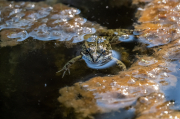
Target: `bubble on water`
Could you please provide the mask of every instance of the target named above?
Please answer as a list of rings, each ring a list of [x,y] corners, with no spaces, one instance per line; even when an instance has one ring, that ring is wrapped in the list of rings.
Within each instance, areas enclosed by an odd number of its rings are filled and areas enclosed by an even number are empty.
[[[43,41],[51,40],[49,38],[49,34],[51,33],[47,32],[43,32],[39,31],[36,32],[34,31],[29,34],[36,39],[41,40],[45,40]]]
[[[14,14],[18,13],[22,11],[22,9],[14,9],[10,12],[9,16],[13,15]]]
[[[64,38],[65,40],[63,41],[70,41],[71,40],[74,35],[75,37],[75,33],[65,33],[64,36],[63,40]]]
[[[80,11],[78,10],[76,10],[72,8],[70,9],[64,10],[57,14],[52,15],[51,18],[52,19],[65,19],[70,20],[71,19],[76,15],[80,13]]]
[[[139,65],[146,66],[154,64],[158,62],[159,61],[155,60],[155,58],[151,59],[141,59],[140,62],[138,62]]]
[[[156,44],[151,43],[150,40],[151,39],[147,39],[144,37],[139,37],[138,41],[144,43],[144,44],[148,44],[147,48],[148,47],[149,48],[153,47],[157,45],[162,45],[162,43],[157,43],[156,41]]]
[[[9,8],[13,8],[13,5],[11,4],[9,4]]]
[[[98,36],[93,35],[87,39],[85,40],[88,42],[95,42],[97,37]]]
[[[1,14],[1,9],[0,12],[0,23],[2,21]]]
[[[140,31],[134,30],[133,33],[135,35],[139,35],[143,33]]]
[[[51,7],[47,7],[49,8],[41,8],[41,10],[39,10],[37,16],[38,14],[38,18],[43,18],[49,15],[51,11],[53,8]]]
[[[9,4],[8,2],[8,7],[2,7],[5,9],[0,9],[0,22],[1,22],[0,26],[0,30],[5,29],[10,29],[14,28],[21,29],[25,30],[29,35],[27,36],[40,40],[51,40],[68,41],[72,40],[73,43],[81,42],[85,39],[82,37],[86,34],[92,34],[96,32],[96,29],[91,27],[94,25],[90,25],[90,27],[87,27],[89,24],[86,25],[87,19],[79,17],[78,15],[80,12],[80,10],[73,8],[65,7],[65,9],[59,10],[55,10],[56,12],[53,11],[54,8],[49,6],[45,7],[41,7],[44,6],[37,3],[25,2],[15,3],[17,2],[12,2]],[[43,24],[34,28],[36,26],[36,22],[38,24]],[[6,15],[6,10],[10,11]],[[16,37],[14,36],[12,35],[12,37]]]
[[[7,28],[18,28],[18,25],[14,23],[14,21],[15,20],[11,19],[6,21],[5,22],[4,26],[3,24],[2,27]]]
[[[95,96],[97,105],[103,109],[106,110],[118,110],[119,108],[123,108],[127,106],[131,105],[136,101],[137,97],[133,97],[126,95],[123,94],[119,92],[120,93],[116,92],[107,92],[105,93],[97,93]]]
[[[47,23],[48,19],[49,18],[45,18],[40,20],[42,21],[40,22]]]
[[[25,8],[29,10],[32,9],[36,8],[35,7],[35,3],[28,3]]]
[[[32,32],[29,33],[30,36],[36,39],[41,40],[49,40],[50,36],[50,34],[48,30],[48,26],[47,28],[46,24],[44,24],[40,25],[37,29],[36,27]]]
[[[28,28],[33,25],[33,22],[31,20],[21,19],[19,22],[19,26],[28,26],[25,28]]]
[[[75,18],[74,20],[82,25],[83,24],[88,20],[84,18]]]
[[[78,9],[71,9],[73,13],[77,15],[78,13],[79,15],[81,11]]]
[[[22,13],[21,14],[17,14],[16,16],[11,18],[11,19],[5,21],[5,24],[2,24],[1,27],[4,28],[19,28],[23,26],[29,25],[29,22],[25,24],[24,23],[24,19],[20,19],[25,15]]]
[[[180,11],[180,4],[176,4],[178,5],[173,9],[176,11]]]
[[[38,19],[43,18],[49,15],[50,12],[42,10],[40,10],[37,15]]]
[[[27,31],[24,30],[20,32],[14,32],[7,36],[9,38],[17,38],[17,41],[22,41],[28,38],[29,37]],[[18,40],[18,38],[19,38],[19,39]]]
[[[52,32],[51,30],[50,37],[53,39],[59,39],[61,37],[62,33],[62,31],[53,30]]]
[[[57,14],[55,14],[51,16],[51,19],[61,19],[61,15]]]
[[[20,6],[24,6],[25,4],[25,2],[20,2],[20,4],[19,2]]]
[[[83,27],[83,33],[86,34],[92,34],[96,32],[96,29],[95,28]]]
[[[38,19],[38,14],[37,13],[33,13],[27,16],[28,18],[29,19],[35,20],[34,21]]]
[[[84,41],[84,33],[83,35],[79,35],[74,37],[73,39],[73,43],[76,43]]]
[[[119,41],[126,42],[130,42],[134,40],[134,35],[123,35],[119,37],[118,36]]]
[[[45,11],[41,10],[36,13],[33,13],[29,15],[28,16],[29,19],[37,20],[41,18],[43,18],[49,15],[50,12]]]

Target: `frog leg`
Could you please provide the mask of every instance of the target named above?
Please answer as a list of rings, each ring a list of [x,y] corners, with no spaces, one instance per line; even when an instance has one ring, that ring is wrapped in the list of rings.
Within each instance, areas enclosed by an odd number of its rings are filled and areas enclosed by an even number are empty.
[[[70,69],[69,71],[70,66],[76,62],[77,61],[81,59],[83,57],[80,55],[78,56],[77,56],[66,63],[62,69],[56,72],[57,73],[58,73],[64,70],[64,72],[62,76],[62,78],[63,78],[67,70],[68,70],[68,71],[70,75]]]
[[[117,65],[120,67],[124,70],[126,70],[126,67],[124,63],[117,59],[113,57],[110,58],[114,60],[115,60]]]
[[[120,33],[124,32],[122,33],[130,34],[134,34],[132,33],[136,30],[130,29],[115,29],[116,32]]]
[[[123,42],[119,40],[119,38],[125,36],[123,37],[127,37],[124,39],[128,39],[129,36],[130,35],[125,33],[121,32],[123,33],[116,35],[118,36],[112,36],[111,40],[110,41],[111,44],[117,44],[121,42]]]
[[[132,38],[132,35],[135,39],[135,37],[139,37],[137,36],[139,35],[144,31],[141,29],[133,29],[135,30],[129,29],[115,29],[110,31],[113,31],[114,35],[113,33],[111,40],[110,41],[111,44],[116,44],[124,41],[119,40],[119,38],[127,39]]]

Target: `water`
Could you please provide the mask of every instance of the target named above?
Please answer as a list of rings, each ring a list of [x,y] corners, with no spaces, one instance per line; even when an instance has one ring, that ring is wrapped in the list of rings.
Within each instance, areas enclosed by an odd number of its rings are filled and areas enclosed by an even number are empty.
[[[11,47],[2,47],[0,51],[1,53],[1,70],[0,68],[1,81],[0,85],[1,89],[1,118],[32,118],[36,119],[43,118],[62,118],[60,113],[56,114],[56,110],[60,110],[59,107],[60,103],[56,101],[59,96],[58,92],[60,88],[73,85],[76,82],[89,80],[89,78],[96,76],[100,76],[104,75],[117,73],[119,71],[117,67],[115,68],[111,67],[103,70],[99,70],[88,68],[86,64],[83,60],[75,63],[71,69],[70,68],[71,73],[70,75],[66,74],[64,78],[62,78],[62,73],[57,75],[56,73],[59,67],[61,68],[65,63],[76,55],[76,48],[66,48],[63,43],[57,46],[56,47],[55,42],[51,41],[52,42],[46,42],[34,40],[30,40],[18,45]],[[59,63],[59,59],[64,59],[58,67],[57,68],[56,63]],[[26,117],[30,114],[31,116]],[[81,67],[78,66],[81,65]]]
[[[92,69],[88,67],[84,60],[76,62],[70,69],[71,73],[69,76],[68,72],[62,79],[62,73],[56,74],[56,72],[62,68],[64,64],[76,56],[80,54],[80,49],[83,43],[72,44],[67,42],[55,41],[43,41],[31,38],[26,39],[26,35],[21,35],[25,32],[20,31],[19,34],[21,37],[22,42],[12,42],[14,43],[4,42],[1,36],[2,41],[0,49],[0,108],[1,112],[0,119],[22,119],[27,118],[32,119],[74,119],[83,116],[76,113],[72,108],[68,108],[57,100],[61,96],[68,96],[71,91],[71,86],[73,91],[79,90],[82,88],[72,86],[77,82],[81,82],[80,84],[86,81],[93,82],[94,87],[99,86],[103,86],[101,80],[94,82],[90,79],[97,76],[105,76],[118,74],[121,70],[115,65],[105,69]],[[121,89],[122,93],[114,91],[98,93],[95,94],[100,103],[96,104],[102,107],[105,106],[110,107],[105,109],[103,113],[91,114],[97,119],[122,119],[126,118],[131,119],[137,117],[135,110],[137,110],[136,106],[139,101],[144,102],[139,97],[146,95],[150,93],[156,92],[155,88],[159,88],[160,85],[161,90],[165,95],[166,101],[174,100],[176,105],[171,108],[179,111],[179,98],[178,94],[179,76],[179,61],[176,59],[170,63],[176,64],[176,72],[170,73],[165,71],[160,75],[150,71],[147,73],[152,81],[154,88],[150,86],[142,87],[138,84],[140,86],[134,86],[138,81],[143,85],[146,81],[146,75],[141,69],[141,74],[135,74],[138,72],[133,72],[131,77],[126,72],[125,76],[120,75],[119,77],[130,77],[129,79],[133,79],[128,82],[114,78],[112,82],[108,79],[104,81],[111,82],[107,84],[115,88],[119,85],[122,85]],[[124,6],[118,7],[107,2],[94,1],[89,1],[86,3],[81,3],[79,7],[77,4],[79,0],[67,3],[81,10],[81,15],[88,20],[97,22],[108,28],[131,28],[134,18],[135,8],[129,8]],[[138,60],[135,58],[136,52],[132,51],[135,46],[137,46],[137,41],[133,42],[129,42],[115,45],[111,47],[121,55],[121,59],[126,65],[129,68],[133,62]],[[146,66],[156,63],[156,59],[147,58],[147,60],[145,55],[139,64],[139,65]],[[153,80],[153,75],[164,79],[175,85],[163,86],[160,84],[158,78]],[[83,96],[91,92],[89,91],[81,92],[79,91],[76,101],[79,99],[83,99]],[[141,55],[152,54],[151,50],[142,50]],[[69,92],[63,92],[59,94],[59,89],[65,90],[66,86]],[[172,76],[170,74],[174,75],[178,78],[173,83]],[[127,93],[132,93],[133,90],[135,95],[124,95]],[[168,77],[164,78],[164,72],[167,73]],[[115,111],[107,110],[111,108],[116,109]],[[73,103],[70,98],[66,100],[71,100],[67,103]],[[15,38],[15,35],[11,34],[11,37]],[[157,80],[158,86],[154,85]],[[154,95],[147,100],[150,101]],[[140,80],[136,77],[141,77],[141,80]],[[126,99],[132,99],[130,102]],[[113,100],[116,103],[112,105]],[[89,9],[86,4],[90,5]],[[102,4],[100,6],[96,3]],[[144,92],[142,91],[147,91],[148,93]],[[104,100],[101,100],[102,96]],[[65,100],[67,98],[61,98]],[[163,102],[164,97],[161,101]]]

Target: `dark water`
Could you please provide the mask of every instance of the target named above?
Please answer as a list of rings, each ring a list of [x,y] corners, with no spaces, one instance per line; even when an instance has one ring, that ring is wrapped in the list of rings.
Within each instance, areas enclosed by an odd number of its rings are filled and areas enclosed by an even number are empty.
[[[60,96],[58,92],[60,88],[73,85],[76,82],[89,80],[91,78],[95,76],[101,76],[110,74],[114,74],[119,72],[119,70],[116,66],[101,70],[92,69],[88,68],[83,60],[75,63],[71,69],[71,75],[66,75],[62,79],[62,72],[58,75],[55,73],[59,70],[55,63],[60,59],[65,59],[60,66],[60,69],[67,62],[77,54],[76,48],[66,48],[63,43],[59,45],[61,46],[56,46],[53,41],[49,42],[30,40],[18,45],[11,47],[2,47],[0,50],[1,57],[0,61],[0,78],[1,76],[0,85],[1,95],[0,101],[1,113],[0,117],[3,119],[19,119],[30,118],[39,119],[43,118],[47,119],[52,118],[62,118],[59,112],[61,112],[59,106],[60,105],[57,99]],[[96,117],[100,118],[99,116]]]
[[[76,55],[76,48],[67,48],[62,44],[56,48],[54,41],[48,42],[29,40],[19,45],[11,47],[4,47],[0,49],[1,58],[0,61],[0,78],[1,76],[0,85],[0,91],[1,89],[0,97],[1,113],[0,117],[3,119],[19,119],[30,118],[39,119],[43,118],[47,119],[52,118],[62,118],[60,114],[59,102],[56,100],[59,96],[58,90],[63,87],[72,85],[76,82],[85,81],[93,77],[98,75],[100,76],[104,75],[117,73],[119,71],[118,68],[114,67],[102,70],[97,70],[88,68],[83,60],[75,63],[71,70],[71,75],[66,75],[62,79],[62,74],[56,75],[58,68],[55,64],[58,58],[56,54],[63,55],[64,60],[61,66],[62,68],[65,63]],[[39,46],[41,47],[34,47]]]
[[[11,47],[9,46],[0,48],[0,113],[0,119],[64,119],[74,119],[72,115],[65,118],[62,113],[63,107],[61,107],[57,99],[60,95],[58,92],[60,88],[73,85],[76,82],[89,80],[91,78],[95,76],[102,76],[111,74],[115,74],[119,72],[119,70],[116,66],[101,70],[97,70],[88,68],[83,60],[75,63],[71,69],[71,75],[66,74],[64,78],[61,78],[62,74],[57,75],[56,72],[68,61],[78,54],[81,43],[71,48],[67,48],[62,42],[57,45],[55,41],[39,41],[32,39],[27,40],[22,42],[24,43]],[[78,0],[71,0],[67,1],[60,1],[71,6],[81,9],[82,12],[81,15],[91,21],[94,21],[108,28],[132,28],[135,18],[134,19],[135,8],[124,6],[116,7],[110,6],[108,0],[103,1],[89,1],[85,2]],[[135,117],[133,109],[129,110],[120,109],[119,112],[115,112],[104,114],[98,114],[94,116],[98,119],[127,119]],[[180,104],[180,97],[178,96],[180,88],[178,87],[179,81],[177,81],[177,87],[168,89],[165,90],[166,94],[168,100],[175,100],[176,105]],[[131,51],[136,44],[135,42],[132,43],[124,43],[113,46],[114,50],[118,47],[125,47],[125,51],[129,53],[130,55],[127,60],[133,61],[134,56],[134,52]],[[57,67],[58,62],[59,63],[58,59],[63,59]],[[129,62],[125,64],[130,67],[131,63]],[[177,60],[178,67],[180,67],[179,63]],[[176,106],[175,109],[180,109],[180,108]],[[121,54],[122,50],[118,52]],[[178,75],[178,71],[177,73],[174,75]]]
[[[54,41],[48,41],[46,42],[29,39],[18,45],[11,47],[9,46],[0,48],[0,111],[1,109],[0,119],[53,119],[60,119],[64,118],[61,113],[63,109],[57,100],[59,96],[58,92],[60,88],[73,85],[76,82],[89,80],[91,78],[98,75],[101,76],[111,74],[115,74],[119,72],[119,70],[116,66],[108,68],[109,69],[99,70],[91,69],[87,67],[85,62],[83,61],[76,62],[73,66],[71,70],[71,75],[67,75],[63,78],[61,78],[62,74],[57,75],[56,72],[68,61],[79,53],[78,49],[81,44],[71,48],[67,48],[63,43],[57,46]],[[89,1],[81,6],[76,6],[76,5],[74,0],[72,4],[66,2],[66,4],[79,8],[83,11],[81,15],[91,21],[95,21],[100,24],[109,28],[124,28],[131,27],[133,22],[132,18],[135,11],[132,9],[127,8],[123,6],[122,8],[112,8],[106,9],[107,3],[106,1],[102,2],[102,5],[98,5],[96,2]],[[106,119],[112,119],[112,116],[117,115],[113,118],[122,114],[123,113],[107,113],[109,114],[97,115],[95,116],[99,119],[106,117]],[[63,59],[64,59],[59,67],[57,67],[56,62],[58,62],[58,59]],[[126,112],[122,118],[126,117],[128,115],[127,113],[131,113],[130,117],[134,116],[132,112]],[[67,118],[74,119],[73,115]],[[135,45],[132,42],[131,45]],[[126,20],[123,18],[126,17]],[[128,51],[131,52],[131,49]],[[119,11],[121,12],[114,12]],[[126,46],[126,44],[123,45]]]
[[[57,0],[65,4],[72,6],[81,10],[82,11],[81,14],[83,17],[88,19],[88,20],[96,22],[106,27],[111,29],[120,28],[133,28],[132,25],[136,20],[134,17],[135,13],[137,9],[131,5],[131,1],[129,1],[127,0],[124,4],[122,0],[88,0],[84,1],[80,0]],[[118,4],[121,3],[118,7],[117,3]]]

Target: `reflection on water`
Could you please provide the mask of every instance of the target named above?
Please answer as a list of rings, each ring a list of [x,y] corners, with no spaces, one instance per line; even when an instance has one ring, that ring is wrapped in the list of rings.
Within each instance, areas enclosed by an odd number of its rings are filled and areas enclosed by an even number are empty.
[[[74,36],[80,37],[85,34],[94,32],[91,28],[99,29],[104,28],[79,16],[79,11],[75,8],[68,7],[61,4],[57,4],[51,7],[43,3],[34,3],[28,2],[10,3],[0,2],[1,25],[0,62],[0,106],[1,113],[0,118],[31,119],[42,119],[40,118],[54,119],[58,118],[63,119],[82,119],[89,118],[106,119],[137,118],[141,119],[146,118],[179,118],[179,88],[179,69],[180,65],[179,60],[179,41],[178,37],[179,33],[178,26],[179,25],[177,12],[179,9],[179,3],[175,1],[157,0],[153,0],[153,6],[150,2],[146,10],[143,10],[140,20],[142,23],[134,26],[138,28],[148,28],[148,30],[144,30],[139,40],[142,44],[137,46],[136,43],[124,43],[113,46],[113,50],[117,51],[121,55],[121,59],[128,66],[133,65],[126,71],[122,71],[116,66],[98,70],[89,68],[84,60],[76,62],[71,68],[71,74],[61,78],[61,74],[56,74],[58,69],[62,68],[67,61],[80,54],[82,43],[76,43],[76,39]],[[138,52],[132,52],[135,45]],[[146,43],[149,47],[158,46],[150,49],[146,48]],[[111,1],[110,4],[116,7],[121,4],[114,5]],[[145,15],[151,12],[151,17]],[[136,3],[144,1],[135,0]],[[175,19],[169,19],[174,15]],[[64,38],[67,42],[62,42]],[[60,39],[57,41],[51,39]],[[110,5],[107,7],[112,9]]]

